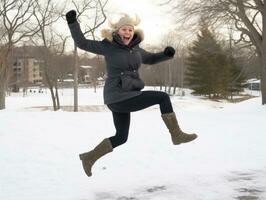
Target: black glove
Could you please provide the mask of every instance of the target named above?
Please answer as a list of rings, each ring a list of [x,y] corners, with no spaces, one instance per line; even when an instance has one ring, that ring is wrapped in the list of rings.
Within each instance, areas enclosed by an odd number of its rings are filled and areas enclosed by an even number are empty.
[[[70,24],[71,24],[77,21],[76,16],[76,11],[74,10],[72,10],[66,13],[66,19],[69,25]]]
[[[164,53],[165,55],[169,57],[173,57],[175,53],[175,49],[172,47],[169,46],[165,48]]]

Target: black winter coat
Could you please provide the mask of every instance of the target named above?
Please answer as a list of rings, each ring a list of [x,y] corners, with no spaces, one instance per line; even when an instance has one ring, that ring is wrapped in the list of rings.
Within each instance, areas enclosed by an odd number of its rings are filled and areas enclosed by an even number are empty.
[[[153,64],[172,58],[163,54],[163,52],[159,53],[150,53],[146,51],[138,46],[142,40],[141,35],[135,32],[134,36],[130,44],[126,46],[122,42],[119,36],[115,33],[112,34],[112,41],[106,38],[101,41],[97,41],[86,39],[81,31],[78,21],[73,23],[69,25],[70,31],[75,43],[79,48],[89,52],[102,55],[105,57],[107,73],[107,78],[105,82],[104,91],[104,104],[110,104],[122,101],[140,95],[142,91],[123,91],[120,86],[120,74],[125,71],[131,70],[138,70],[141,64]]]

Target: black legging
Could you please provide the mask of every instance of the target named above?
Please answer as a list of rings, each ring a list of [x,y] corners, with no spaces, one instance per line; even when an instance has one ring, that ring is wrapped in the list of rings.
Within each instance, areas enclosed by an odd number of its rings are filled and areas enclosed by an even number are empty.
[[[173,110],[171,102],[168,94],[164,92],[156,91],[143,91],[141,95],[132,98],[127,100],[112,104],[107,105],[110,110],[112,111],[114,124],[116,129],[116,135],[109,138],[113,147],[114,148],[126,142],[127,141],[130,123],[130,112],[133,112],[141,110],[156,104],[160,104],[160,110],[162,114],[166,113],[170,113],[174,111]]]

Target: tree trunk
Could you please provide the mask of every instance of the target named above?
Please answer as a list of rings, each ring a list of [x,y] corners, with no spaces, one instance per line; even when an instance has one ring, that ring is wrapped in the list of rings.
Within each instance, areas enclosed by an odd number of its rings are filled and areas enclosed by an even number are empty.
[[[55,93],[57,106],[57,110],[61,109],[60,108],[60,101],[58,91],[58,87],[56,82],[55,86],[56,84],[55,89]]]
[[[96,93],[97,84],[97,80],[94,75],[93,81],[94,93]]]
[[[265,66],[262,73],[260,74],[262,74],[261,81],[261,87],[262,101],[262,105],[265,105],[266,103],[266,69],[265,71],[266,66]]]
[[[55,111],[57,110],[56,100],[55,95],[53,90],[53,86],[50,86],[49,84],[49,88],[52,99],[54,112]]]
[[[168,88],[168,94],[171,94],[171,83]]]
[[[5,108],[5,94],[6,86],[6,82],[4,77],[1,77],[0,80],[0,110],[6,109]]]
[[[258,44],[254,43],[254,44],[256,47],[257,52],[259,61],[260,61],[260,86],[262,98],[262,105],[265,105],[266,103],[266,22],[265,5],[263,6],[262,19],[262,27],[261,42],[261,46],[260,46],[258,41]]]
[[[56,112],[57,108],[56,100],[55,96],[53,88],[54,88],[52,81],[49,76],[48,72],[47,68],[48,69],[47,65],[49,64],[45,63],[44,70],[45,79],[47,83],[52,99],[54,112],[55,110]]]
[[[173,91],[173,95],[177,94],[176,93],[176,90],[177,86],[175,83]]]
[[[168,65],[168,86],[169,86],[168,90],[168,94],[171,94],[172,78],[171,73],[172,75],[171,70],[171,65],[169,60]]]
[[[2,110],[6,108],[6,104],[5,99],[6,95],[7,83],[7,78],[8,72],[7,67],[8,69],[7,61],[8,51],[7,51],[3,53],[2,54],[0,58],[0,110]]]
[[[74,65],[74,112],[78,112],[78,75],[79,69],[78,62],[77,47],[75,43],[74,46],[74,56],[75,60]]]
[[[262,105],[265,105],[266,103],[266,56],[266,52],[262,54],[265,54],[265,55],[259,56],[260,63],[261,67],[260,65],[260,72],[261,70],[260,75],[261,75],[260,79],[261,81],[260,86],[262,97]]]

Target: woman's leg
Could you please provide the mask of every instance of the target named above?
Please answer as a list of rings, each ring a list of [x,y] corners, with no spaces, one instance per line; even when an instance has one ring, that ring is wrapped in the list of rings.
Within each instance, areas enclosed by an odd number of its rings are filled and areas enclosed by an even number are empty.
[[[95,162],[100,158],[108,153],[112,152],[113,150],[112,144],[108,138],[106,138],[98,144],[94,149],[88,152],[83,153],[79,155],[80,159],[82,162],[83,168],[88,177],[92,176],[92,168]]]
[[[125,143],[127,141],[129,129],[130,123],[130,113],[124,113],[112,112],[113,116],[113,121],[116,129],[116,133],[115,136],[109,138],[109,139],[111,143],[113,148],[114,148]]]
[[[164,92],[158,91],[143,91],[141,95],[132,98],[124,101],[112,104],[109,104],[108,107],[114,112],[118,112],[125,113],[137,111],[141,110],[154,105],[159,104],[161,113],[163,114],[165,113],[169,113],[173,112],[173,110],[171,102],[168,94]]]
[[[138,96],[131,99],[127,100],[117,103],[109,105],[108,106],[111,110],[113,115],[113,119],[116,130],[116,132],[115,136],[109,138],[111,143],[113,147],[114,148],[125,143],[127,141],[130,124],[130,112],[141,110],[148,107],[159,103],[162,114],[163,113],[173,112],[169,96],[166,93],[157,91],[143,91],[142,94]]]
[[[114,112],[132,112],[144,109],[153,105],[158,104],[160,105],[161,116],[163,120],[171,135],[172,141],[175,145],[189,142],[197,138],[197,134],[188,134],[182,131],[178,124],[175,113],[173,111],[172,105],[168,94],[164,92],[156,91],[143,91],[141,95],[135,97],[128,100],[112,104],[109,104],[108,107]]]

